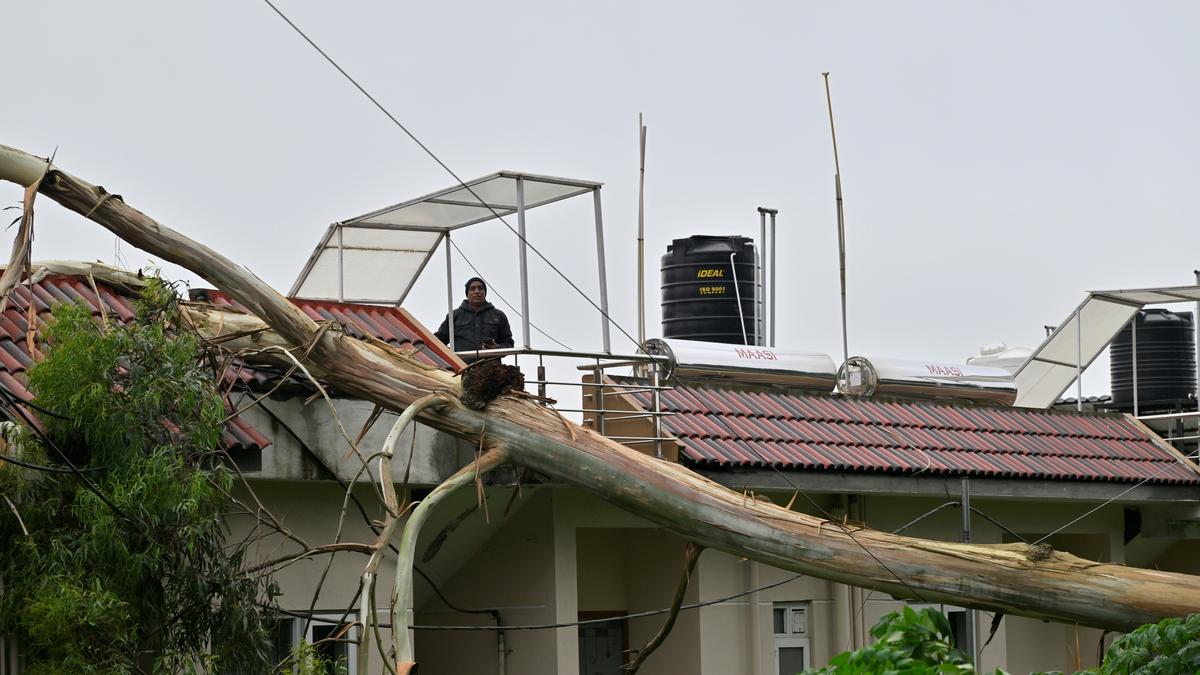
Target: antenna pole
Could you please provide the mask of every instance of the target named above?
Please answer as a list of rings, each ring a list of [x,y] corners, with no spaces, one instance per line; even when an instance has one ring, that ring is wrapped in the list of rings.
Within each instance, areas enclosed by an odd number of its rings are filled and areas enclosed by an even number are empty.
[[[829,83],[829,72],[822,73],[825,86],[835,164],[835,189],[838,231],[841,310],[842,332],[844,362],[848,360],[847,315],[846,306],[846,261],[843,201],[840,173],[840,167]]]
[[[643,122],[643,115],[639,112],[639,135],[640,139],[639,170],[638,230],[637,246],[638,270],[638,335],[639,347],[646,342],[645,316],[645,272],[644,249],[644,189],[646,138],[647,129]]]

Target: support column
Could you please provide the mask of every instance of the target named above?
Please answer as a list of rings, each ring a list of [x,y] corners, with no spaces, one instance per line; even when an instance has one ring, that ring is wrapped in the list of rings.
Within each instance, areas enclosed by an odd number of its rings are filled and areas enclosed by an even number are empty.
[[[1075,323],[1077,342],[1076,378],[1077,392],[1077,411],[1082,411],[1083,396],[1082,395],[1082,337],[1081,312],[1077,309],[1075,319]]]
[[[454,352],[455,336],[454,305],[452,265],[452,258],[450,234],[448,229],[444,234],[446,249],[446,255],[447,307],[448,339],[450,350]]]
[[[968,644],[960,645],[960,649],[969,657],[973,665],[978,665],[979,657],[977,648],[978,638],[976,627],[977,621],[977,612],[973,609],[966,609],[966,639]],[[962,535],[962,543],[967,544],[971,543],[971,514],[969,484],[969,478],[963,477],[961,481],[961,489]]]
[[[555,623],[570,623],[578,621],[578,589],[577,536],[576,523],[572,513],[565,513],[571,506],[560,499],[563,491],[557,491],[551,496],[553,507],[554,593]],[[570,674],[579,673],[578,626],[554,629],[556,663],[552,672]]]
[[[519,246],[520,290],[521,295],[522,335],[523,345],[525,349],[530,349],[530,331],[529,308],[527,255],[528,246],[526,236],[524,186],[524,179],[519,176],[516,181]]]
[[[344,302],[344,258],[343,235],[343,227],[339,224],[337,227],[337,241],[338,263],[338,302]]]
[[[610,335],[610,324],[606,277],[606,265],[600,188],[593,189],[599,279],[599,286],[601,313],[603,351],[611,354]]]

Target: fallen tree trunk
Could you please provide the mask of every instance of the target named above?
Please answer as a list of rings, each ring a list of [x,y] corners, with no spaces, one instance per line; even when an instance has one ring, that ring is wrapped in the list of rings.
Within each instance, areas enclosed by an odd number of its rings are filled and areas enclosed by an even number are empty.
[[[864,530],[851,533],[827,521],[741,496],[674,463],[657,460],[609,440],[592,431],[563,421],[559,415],[526,399],[505,396],[480,412],[453,402],[421,413],[420,421],[439,430],[504,450],[506,457],[565,484],[585,490],[696,543],[784,569],[888,593],[896,597],[946,603],[1124,631],[1144,623],[1200,611],[1200,577],[1103,564],[1023,545],[972,545],[930,541]],[[190,314],[201,329],[241,346],[298,345],[308,367],[335,390],[399,411],[424,395],[441,392],[456,398],[461,392],[456,376],[421,364],[397,349],[321,329],[282,295],[230,260],[129,207],[119,197],[53,168],[41,182],[39,193],[91,219],[137,247],[194,271],[250,309],[259,320],[201,307]],[[0,178],[28,186],[42,174],[47,161],[0,145]]]

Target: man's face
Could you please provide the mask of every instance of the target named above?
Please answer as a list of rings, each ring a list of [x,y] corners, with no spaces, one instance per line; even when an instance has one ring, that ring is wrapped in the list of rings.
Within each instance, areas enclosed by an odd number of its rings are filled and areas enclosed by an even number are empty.
[[[474,307],[482,306],[486,301],[486,289],[485,285],[477,281],[473,281],[469,286],[467,290],[467,299],[469,304]]]

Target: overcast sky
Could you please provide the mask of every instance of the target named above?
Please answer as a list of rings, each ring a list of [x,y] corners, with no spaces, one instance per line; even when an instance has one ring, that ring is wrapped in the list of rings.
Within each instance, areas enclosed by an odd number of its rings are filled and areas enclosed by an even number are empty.
[[[648,333],[658,335],[658,260],[670,240],[694,234],[758,234],[757,205],[779,208],[778,344],[840,355],[833,165],[821,72],[831,71],[846,204],[850,352],[961,361],[992,341],[1034,346],[1092,290],[1192,283],[1200,260],[1200,44],[1196,3],[1032,2],[979,3],[623,2],[333,3],[280,0],[279,6],[463,178],[508,169],[603,181],[612,313],[625,329],[636,334],[637,114],[643,111],[649,128],[646,185]],[[0,54],[0,141],[43,156],[56,150],[60,167],[123,195],[128,203],[239,261],[285,292],[329,223],[449,186],[449,177],[260,1],[67,3],[63,1],[6,2]],[[590,293],[596,292],[590,199],[576,199],[529,213],[529,238]],[[39,208],[34,258],[98,259],[139,268],[150,257],[47,201]],[[574,349],[599,348],[598,317],[541,263],[531,263],[533,322]],[[516,237],[495,222],[468,230],[458,240],[498,292],[517,299]],[[405,306],[434,328],[446,310],[440,252]],[[1085,393],[1107,393],[1107,367],[1100,361],[1085,380]],[[5,206],[19,201],[18,188],[0,187]],[[629,352],[633,345],[614,337],[614,349]]]

